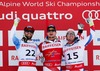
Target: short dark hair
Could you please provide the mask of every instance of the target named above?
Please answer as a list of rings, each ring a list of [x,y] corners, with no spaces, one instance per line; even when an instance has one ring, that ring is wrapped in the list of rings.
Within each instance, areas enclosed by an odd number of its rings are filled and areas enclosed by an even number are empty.
[[[54,25],[50,25],[47,27],[47,31],[50,29],[48,28],[53,28],[56,32],[56,29]]]

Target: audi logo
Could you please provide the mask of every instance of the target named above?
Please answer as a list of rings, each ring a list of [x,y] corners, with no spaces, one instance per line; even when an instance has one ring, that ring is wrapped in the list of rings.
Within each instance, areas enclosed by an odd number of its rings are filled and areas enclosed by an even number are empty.
[[[100,10],[87,10],[83,11],[82,16],[84,20],[85,18],[85,20],[90,17],[94,20],[100,20]],[[87,18],[86,16],[87,13]]]

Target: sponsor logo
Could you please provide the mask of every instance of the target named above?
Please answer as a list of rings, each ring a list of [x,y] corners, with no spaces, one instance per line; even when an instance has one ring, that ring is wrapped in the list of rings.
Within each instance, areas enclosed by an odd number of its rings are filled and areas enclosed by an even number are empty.
[[[66,38],[66,36],[58,36],[56,37],[60,40],[65,40]]]
[[[9,50],[9,66],[17,66],[18,64],[18,58],[17,51],[15,50]]]
[[[100,50],[93,50],[93,61],[94,59],[93,64],[96,65],[100,65]]]
[[[62,45],[59,43],[55,43],[57,44],[51,44],[43,45],[43,50],[44,48],[53,47],[57,47]]]
[[[90,17],[94,20],[100,20],[100,10],[84,10],[82,14],[83,19],[85,19],[85,20]],[[86,16],[87,14],[87,18]]]
[[[68,49],[64,50],[64,54],[67,50],[68,51],[74,50],[81,49],[81,46],[75,46],[77,47],[67,48]]]
[[[55,57],[56,55],[60,55],[61,54],[54,50],[50,51],[52,52],[47,52],[49,53],[45,55],[47,56],[50,57],[48,56]]]
[[[96,55],[96,60],[100,60],[100,55]]]
[[[19,56],[12,55],[11,58],[11,60],[19,60],[18,57]]]
[[[36,48],[36,46],[27,44],[21,44],[21,47],[29,47]]]
[[[34,42],[40,42],[40,39],[33,39]]]

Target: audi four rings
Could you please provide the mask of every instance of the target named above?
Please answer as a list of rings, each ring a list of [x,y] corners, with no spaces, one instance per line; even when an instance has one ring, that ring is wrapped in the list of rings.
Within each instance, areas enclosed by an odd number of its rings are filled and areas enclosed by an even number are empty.
[[[100,12],[99,14],[100,10],[84,10],[82,14],[83,19],[87,20],[86,19],[88,18],[85,17],[85,13],[89,14],[88,15],[88,17],[90,17],[94,20],[100,20],[100,16],[99,18]],[[94,17],[93,15],[94,13]]]

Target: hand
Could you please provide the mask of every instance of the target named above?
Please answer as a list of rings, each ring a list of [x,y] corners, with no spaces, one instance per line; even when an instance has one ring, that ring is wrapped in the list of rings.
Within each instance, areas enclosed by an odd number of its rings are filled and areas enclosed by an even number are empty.
[[[42,64],[44,61],[44,57],[40,57],[42,58],[40,60]]]
[[[16,18],[15,20],[14,18],[14,25],[17,26],[20,21],[20,18]]]
[[[84,25],[80,23],[78,23],[77,27],[78,25],[78,30],[83,30],[84,29]]]
[[[94,24],[93,19],[91,18],[87,18],[86,21],[90,26],[93,26]]]

